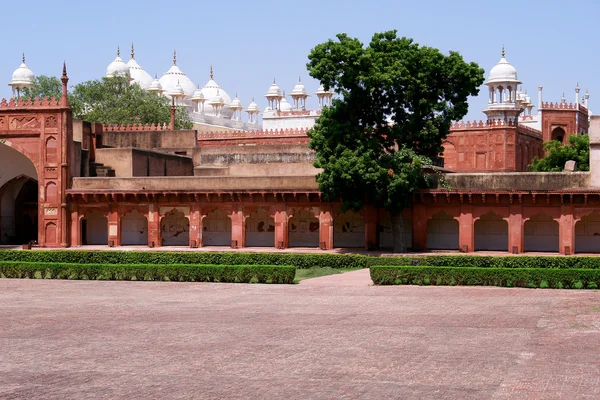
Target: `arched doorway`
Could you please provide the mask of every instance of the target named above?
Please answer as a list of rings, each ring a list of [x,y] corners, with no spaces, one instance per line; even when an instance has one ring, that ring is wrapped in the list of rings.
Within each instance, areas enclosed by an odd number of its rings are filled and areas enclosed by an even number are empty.
[[[508,223],[499,216],[492,212],[489,212],[478,219],[474,225],[474,241],[475,251],[508,251]]]
[[[319,220],[312,212],[306,209],[303,209],[293,214],[288,223],[289,235],[289,247],[318,247],[319,243]]]
[[[275,228],[274,218],[270,216],[267,210],[263,208],[259,208],[256,212],[252,213],[246,220],[246,247],[274,247],[275,236],[274,232]]]
[[[162,246],[189,246],[189,220],[183,212],[176,209],[171,209],[161,220],[161,230]]]
[[[600,253],[600,215],[596,212],[583,217],[582,219],[575,224],[575,253]]]
[[[147,219],[143,213],[140,213],[137,209],[127,213],[122,217],[120,222],[121,226],[121,245],[148,245],[148,224]]]
[[[38,218],[39,214],[38,207],[38,176],[36,168],[30,159],[18,151],[4,144],[0,144],[0,244],[11,245],[19,245],[38,241]]]
[[[108,245],[108,220],[104,212],[97,210],[93,210],[85,214],[81,221],[81,230],[82,236],[81,241],[82,245]]]
[[[443,211],[436,214],[427,222],[427,250],[459,250],[459,222],[449,214]]]
[[[203,220],[203,246],[231,246],[232,242],[232,225],[231,220],[224,210],[220,209],[216,209],[208,213]]]
[[[551,136],[551,140],[555,140],[560,142],[562,144],[566,143],[565,142],[565,132],[563,128],[562,127],[558,127],[554,129],[553,130]]]
[[[559,252],[559,223],[546,214],[537,214],[524,223],[524,252]]]
[[[364,248],[365,244],[365,219],[359,214],[349,210],[343,213],[341,213],[334,219],[334,247],[343,248]]]

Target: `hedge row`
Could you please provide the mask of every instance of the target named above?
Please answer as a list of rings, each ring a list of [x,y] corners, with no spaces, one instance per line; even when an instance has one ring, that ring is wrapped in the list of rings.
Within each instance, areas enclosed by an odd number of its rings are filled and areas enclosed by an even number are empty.
[[[197,265],[175,264],[100,264],[90,263],[80,264],[60,263],[0,261],[0,277],[5,278],[69,279],[108,280],[170,281],[189,282],[269,283],[292,284],[295,276],[295,266],[243,265]]]
[[[374,265],[416,265],[497,268],[581,268],[585,269],[600,268],[600,257],[554,256],[480,256],[467,255],[381,256],[322,254],[275,253],[217,252],[153,252],[113,251],[86,251],[72,250],[38,251],[2,250],[0,254],[0,261],[57,262],[82,264],[87,263],[112,264],[187,264],[236,265],[292,265],[298,268],[324,267],[339,268],[365,268]]]
[[[400,285],[404,284],[421,285],[469,285],[515,287],[542,288],[590,289],[596,289],[600,287],[600,269],[560,269],[538,268],[493,268],[459,267],[407,266],[371,266],[370,271],[371,277],[374,283],[380,285]]]

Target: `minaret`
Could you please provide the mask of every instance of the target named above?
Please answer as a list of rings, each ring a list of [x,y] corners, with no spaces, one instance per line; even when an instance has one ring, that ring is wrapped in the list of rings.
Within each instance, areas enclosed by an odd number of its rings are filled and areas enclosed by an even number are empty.
[[[579,107],[580,99],[580,88],[578,84],[578,82],[575,89],[576,96],[576,100],[575,101],[576,107]]]

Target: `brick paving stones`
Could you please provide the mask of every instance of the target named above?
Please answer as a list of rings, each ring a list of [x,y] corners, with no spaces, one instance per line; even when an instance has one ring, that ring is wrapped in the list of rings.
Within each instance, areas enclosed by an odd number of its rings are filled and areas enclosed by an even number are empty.
[[[298,285],[257,285],[193,283],[0,280],[0,399],[282,399],[488,399],[600,399],[600,291],[580,291],[470,287],[370,286],[364,270],[350,273],[308,280]]]

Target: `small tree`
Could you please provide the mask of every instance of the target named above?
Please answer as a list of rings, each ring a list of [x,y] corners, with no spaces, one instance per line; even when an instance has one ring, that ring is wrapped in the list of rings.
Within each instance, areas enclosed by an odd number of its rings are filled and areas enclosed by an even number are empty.
[[[424,185],[423,167],[430,163],[429,159],[438,156],[442,150],[442,142],[449,132],[452,121],[461,119],[468,111],[467,97],[478,94],[478,87],[484,82],[484,72],[476,63],[466,63],[456,51],[445,55],[435,48],[420,46],[411,39],[397,37],[396,31],[375,34],[367,48],[358,40],[343,34],[337,35],[337,41],[331,40],[318,45],[310,51],[307,67],[311,76],[319,80],[326,89],[332,88],[338,96],[330,107],[325,108],[310,133],[310,147],[316,151],[315,166],[324,170],[316,176],[320,191],[328,202],[342,200],[342,209],[360,210],[367,203],[384,208],[391,213],[395,252],[406,252],[402,220],[402,210],[411,205],[414,192]]]
[[[99,80],[92,80],[75,85],[69,94],[69,102],[73,112],[73,118],[105,124],[153,124],[169,124],[171,101],[166,97],[144,90],[138,84],[130,85],[130,77],[125,77],[103,78]],[[60,98],[62,89],[61,83],[56,77],[38,76],[33,86],[25,92],[27,97],[55,97]],[[175,129],[192,129],[192,123],[186,110],[182,107],[176,107]]]
[[[23,97],[33,98],[37,97],[44,98],[46,97],[59,99],[62,95],[62,85],[60,80],[57,77],[41,75],[36,77],[33,85],[29,88],[23,89]]]
[[[570,135],[568,138],[568,144],[563,145],[558,141],[555,140],[544,143],[543,147],[546,154],[542,159],[535,157],[529,167],[530,171],[537,172],[558,172],[563,171],[566,162],[572,160],[576,162],[577,170],[582,171],[589,171],[589,135]]]

